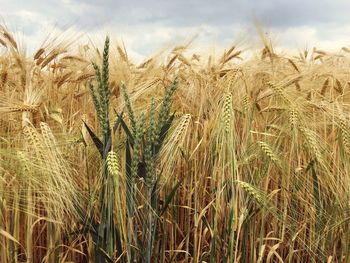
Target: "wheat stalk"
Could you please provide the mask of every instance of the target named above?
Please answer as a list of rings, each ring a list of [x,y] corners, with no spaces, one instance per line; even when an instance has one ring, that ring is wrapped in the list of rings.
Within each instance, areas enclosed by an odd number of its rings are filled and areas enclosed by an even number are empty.
[[[350,145],[349,138],[348,125],[346,119],[344,117],[339,119],[339,124],[341,131],[341,136],[342,140],[346,153],[350,154]]]
[[[119,173],[121,172],[121,168],[119,163],[117,154],[113,151],[110,151],[107,156],[106,163],[107,161],[108,172],[113,176],[117,178],[119,178]]]
[[[266,142],[262,141],[258,141],[259,145],[262,150],[266,155],[267,156],[274,162],[280,165],[281,162],[278,157],[273,150],[270,145],[269,146]]]
[[[228,133],[232,127],[232,111],[233,113],[232,104],[232,93],[231,95],[230,93],[225,96],[223,106],[223,118],[225,130]]]
[[[250,184],[249,183],[238,180],[235,180],[235,183],[239,184],[238,185],[258,202],[258,204],[262,205],[266,205],[266,198],[264,198],[260,192],[254,187]]]
[[[35,53],[33,58],[35,59],[33,60],[36,60],[40,58],[41,56],[45,51],[45,49],[43,48],[39,48],[41,49],[37,49],[39,50]]]
[[[297,110],[295,110],[297,109],[293,107],[290,111],[289,114],[289,121],[292,127],[293,128],[297,127],[298,123],[298,119],[299,115]]]

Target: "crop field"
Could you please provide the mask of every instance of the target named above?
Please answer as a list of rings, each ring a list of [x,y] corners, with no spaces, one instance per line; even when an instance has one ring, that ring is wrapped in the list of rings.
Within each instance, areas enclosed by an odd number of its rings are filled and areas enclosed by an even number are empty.
[[[189,45],[177,46],[161,55],[155,55],[136,65],[128,56],[127,48],[106,37],[104,46],[53,41],[40,47],[32,54],[25,53],[13,33],[0,25],[0,263],[73,262],[147,262],[261,262],[350,262],[350,49],[341,46],[336,53],[315,48],[292,54],[279,54],[269,40],[262,36],[260,50],[250,50],[252,56],[244,56],[244,51],[235,46],[229,47],[219,56],[193,54]]]

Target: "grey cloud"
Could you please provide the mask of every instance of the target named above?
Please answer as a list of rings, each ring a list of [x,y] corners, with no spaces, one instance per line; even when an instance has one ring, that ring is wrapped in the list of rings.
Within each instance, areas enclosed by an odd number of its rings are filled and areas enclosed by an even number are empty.
[[[273,3],[267,4],[260,9],[259,16],[266,21],[270,26],[280,28],[291,26],[295,27],[296,26],[308,25],[319,26],[335,22],[349,22],[350,20],[348,13],[350,6],[350,2],[345,1],[343,2],[340,1],[335,3],[334,1],[302,1],[299,0],[295,1],[270,1]]]
[[[58,27],[63,27],[69,24],[74,24],[86,30],[93,30],[105,25],[116,26],[132,26],[142,24],[150,24],[181,27],[186,26],[195,26],[206,24],[218,27],[237,24],[248,25],[253,23],[256,18],[267,26],[279,28],[304,25],[320,25],[334,21],[349,22],[350,20],[347,12],[350,8],[350,1],[337,1],[336,4],[330,0],[289,1],[281,0],[261,0],[253,1],[233,0],[229,1],[219,0],[175,0],[171,1],[147,0],[132,1],[124,0],[107,0],[103,1],[91,0],[71,0],[67,1],[53,0],[42,1],[37,0],[25,1],[6,1],[5,8],[22,9],[42,14],[51,19],[55,19]]]
[[[94,19],[98,13],[103,14],[103,9],[102,9],[95,5],[89,5],[82,2],[84,1],[78,2],[71,1],[71,4],[61,0],[48,0],[44,1],[36,0],[25,1],[17,0],[12,1],[7,1],[2,6],[2,10],[0,10],[0,14],[11,20],[15,20],[23,27],[22,23],[26,18],[21,17],[20,12],[22,10],[36,14],[47,21],[51,21],[58,29],[65,29],[67,26],[72,25],[87,29],[100,27],[102,23],[98,23]],[[31,22],[40,24],[46,21],[33,21]],[[81,11],[80,6],[84,7]],[[6,12],[2,11],[6,9]],[[31,33],[29,31],[25,33]]]
[[[296,26],[315,23],[320,24],[335,21],[350,21],[347,11],[350,9],[350,1],[339,1],[335,2],[331,0],[313,0],[305,1],[297,0],[293,1],[277,0],[259,0],[241,1],[237,0],[227,1],[219,0],[215,1],[211,0],[185,0],[161,1],[157,0],[139,1],[134,1],[120,0],[116,1],[108,0],[103,2],[103,6],[99,1],[93,1],[71,0],[76,3],[86,3],[96,8],[96,16],[90,19],[95,19],[104,18],[104,23],[111,22],[121,24],[153,23],[160,22],[165,25],[174,26],[191,26],[205,23],[217,26],[238,23],[250,24],[255,18],[269,24],[269,26],[276,27]],[[101,19],[97,24],[102,22]]]
[[[1,9],[0,14],[8,18],[9,23],[21,28],[26,35],[34,36],[44,23],[50,23],[63,31],[73,24],[79,31],[89,33],[98,31],[102,28],[110,28],[119,36],[127,35],[141,52],[148,53],[160,46],[166,41],[177,40],[183,40],[192,34],[191,29],[198,28],[200,32],[198,40],[204,43],[207,41],[216,40],[226,44],[235,39],[235,35],[238,31],[253,27],[255,19],[261,22],[263,27],[280,32],[285,31],[290,28],[311,27],[315,29],[317,39],[329,39],[333,36],[339,36],[345,39],[344,34],[336,29],[338,25],[350,24],[350,19],[347,12],[350,8],[350,1],[346,0],[333,1],[329,0],[296,0],[292,1],[280,0],[160,0],[106,0],[102,1],[94,0],[0,0]],[[42,19],[33,20],[18,13],[19,9],[37,14]],[[171,30],[172,36],[153,33],[160,28],[166,31]],[[155,40],[148,35],[156,36]],[[252,31],[245,31],[250,35]]]

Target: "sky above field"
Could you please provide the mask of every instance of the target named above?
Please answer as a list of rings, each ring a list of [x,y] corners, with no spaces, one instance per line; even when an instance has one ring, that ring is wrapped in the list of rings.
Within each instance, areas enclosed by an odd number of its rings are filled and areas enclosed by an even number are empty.
[[[256,48],[260,45],[254,22],[259,21],[264,31],[270,35],[274,44],[287,51],[294,50],[295,52],[315,46],[319,48],[336,50],[344,46],[350,47],[350,0],[310,0],[306,1],[296,0],[291,1],[277,0],[234,0],[230,1],[192,0],[147,0],[113,0],[106,0],[102,1],[90,0],[0,0],[0,16],[10,30],[16,32],[16,36],[26,45],[29,51],[39,48],[49,34],[59,36],[63,31],[66,37],[83,41],[88,37],[95,42],[102,42],[106,34],[111,35],[113,39],[124,42],[129,53],[136,59],[142,59],[162,49],[170,48],[175,45],[185,43],[194,38],[193,46],[197,49],[212,49],[229,48],[231,44],[236,43],[247,48]]]

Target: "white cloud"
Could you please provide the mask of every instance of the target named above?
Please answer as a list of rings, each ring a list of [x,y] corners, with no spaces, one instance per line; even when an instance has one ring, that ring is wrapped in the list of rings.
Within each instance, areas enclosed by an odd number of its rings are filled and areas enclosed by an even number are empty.
[[[156,53],[162,49],[168,49],[176,45],[186,43],[196,35],[192,50],[202,52],[203,50],[216,51],[227,48],[235,41],[249,47],[260,48],[261,44],[255,31],[253,17],[268,22],[266,27],[279,47],[287,51],[316,47],[335,50],[350,45],[350,19],[346,11],[350,5],[349,1],[338,1],[336,5],[333,1],[324,0],[318,3],[314,0],[304,1],[301,5],[301,0],[291,3],[280,0],[242,1],[235,0],[227,1],[194,0],[160,1],[153,0],[145,1],[120,0],[116,1],[108,0],[101,2],[94,0],[49,0],[45,1],[37,0],[13,0],[9,1],[2,0],[2,6],[0,14],[12,30],[23,33],[23,41],[31,52],[36,50],[48,35],[58,35],[63,34],[62,38],[75,39],[85,43],[90,39],[98,46],[102,46],[106,34],[112,35],[112,39],[124,42],[129,54],[137,60],[144,58]]]
[[[94,6],[84,3],[80,3],[70,0],[62,0],[63,6],[63,7],[67,9],[73,14],[77,15],[86,13],[92,11],[94,8]]]
[[[280,29],[271,30],[271,34],[275,40],[275,45],[279,47],[280,50],[284,50],[288,52],[293,52],[302,50],[307,49],[311,50],[314,46],[315,47],[322,50],[329,51],[339,51],[343,47],[350,47],[350,25],[339,26],[335,29],[330,25],[326,27],[303,26],[295,27],[290,27],[282,30]]]

